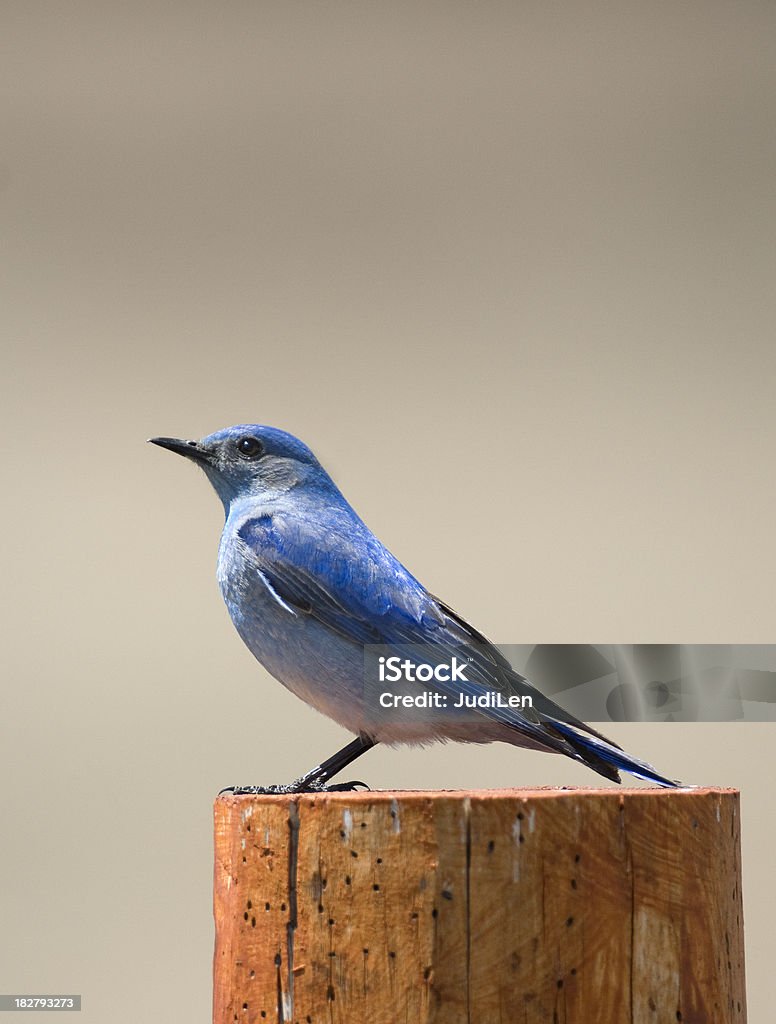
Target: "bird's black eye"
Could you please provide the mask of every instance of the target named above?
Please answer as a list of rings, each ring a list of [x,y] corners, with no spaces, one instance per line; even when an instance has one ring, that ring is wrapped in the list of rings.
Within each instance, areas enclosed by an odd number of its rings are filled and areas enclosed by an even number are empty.
[[[237,441],[236,445],[238,453],[242,458],[249,459],[254,459],[259,457],[263,451],[263,446],[259,440],[252,436],[244,436]]]

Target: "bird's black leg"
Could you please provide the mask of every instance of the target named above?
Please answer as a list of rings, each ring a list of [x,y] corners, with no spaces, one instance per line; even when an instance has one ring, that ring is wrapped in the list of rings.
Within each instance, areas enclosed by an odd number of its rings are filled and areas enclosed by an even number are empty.
[[[378,741],[362,734],[333,755],[289,785],[277,785],[264,787],[256,786],[240,786],[228,787],[220,792],[230,792],[236,795],[245,794],[279,794],[309,792],[348,790],[364,784],[356,782],[327,786],[328,781],[364,753],[376,745]]]
[[[360,736],[297,780],[289,786],[291,792],[303,792],[310,789],[315,790],[323,788],[329,780],[364,753],[376,745],[376,740],[364,735]],[[351,783],[329,788],[350,788],[360,783]]]

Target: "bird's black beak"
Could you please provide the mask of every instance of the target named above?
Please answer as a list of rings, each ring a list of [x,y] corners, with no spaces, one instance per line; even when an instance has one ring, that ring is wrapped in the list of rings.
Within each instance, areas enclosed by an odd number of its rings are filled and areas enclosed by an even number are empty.
[[[203,464],[211,464],[213,460],[212,454],[201,447],[197,441],[180,439],[167,437],[150,438],[148,442],[169,450]]]

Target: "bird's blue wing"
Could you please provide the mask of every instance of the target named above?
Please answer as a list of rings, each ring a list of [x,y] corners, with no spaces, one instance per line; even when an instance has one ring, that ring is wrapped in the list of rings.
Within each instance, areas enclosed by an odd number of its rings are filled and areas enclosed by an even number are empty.
[[[420,643],[425,629],[444,619],[435,601],[422,586],[380,543],[360,521],[332,514],[327,521],[327,529],[312,529],[308,520],[287,516],[262,516],[246,520],[238,530],[239,537],[248,547],[251,560],[275,594],[297,614],[310,615],[345,639],[357,644],[385,644],[395,642],[405,635]]]

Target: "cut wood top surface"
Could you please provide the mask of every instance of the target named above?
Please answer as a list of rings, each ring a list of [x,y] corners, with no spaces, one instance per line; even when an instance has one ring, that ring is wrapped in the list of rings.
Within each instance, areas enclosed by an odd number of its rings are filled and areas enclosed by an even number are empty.
[[[678,788],[646,787],[548,787],[460,790],[377,790],[337,792],[310,792],[279,794],[220,794],[215,802],[229,801],[252,802],[256,800],[285,803],[289,801],[328,800],[342,802],[368,802],[380,799],[446,799],[450,800],[471,798],[482,799],[551,799],[584,796],[606,799],[649,797],[653,799],[676,799],[684,796],[739,795],[739,790],[731,787],[679,787]]]

